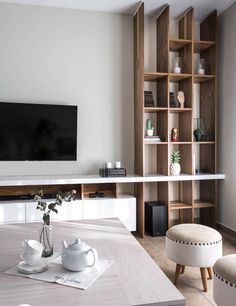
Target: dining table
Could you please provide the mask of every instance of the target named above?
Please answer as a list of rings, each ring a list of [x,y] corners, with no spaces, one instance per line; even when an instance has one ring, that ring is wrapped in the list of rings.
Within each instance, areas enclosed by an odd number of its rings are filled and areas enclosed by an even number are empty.
[[[180,306],[185,305],[185,298],[173,284],[130,232],[126,228],[119,219],[112,218],[110,219],[82,220],[83,221],[67,221],[53,222],[53,242],[54,252],[61,252],[61,241],[65,239],[68,243],[72,243],[77,237],[97,250],[98,257],[110,260],[112,260],[112,264],[85,290],[66,286],[59,284],[36,280],[29,278],[5,274],[6,271],[19,263],[22,249],[22,241],[26,239],[38,239],[41,222],[10,224],[4,224],[0,225],[0,305],[5,306],[17,306],[23,304],[34,306],[127,306],[135,305],[150,306],[172,306],[170,305]]]

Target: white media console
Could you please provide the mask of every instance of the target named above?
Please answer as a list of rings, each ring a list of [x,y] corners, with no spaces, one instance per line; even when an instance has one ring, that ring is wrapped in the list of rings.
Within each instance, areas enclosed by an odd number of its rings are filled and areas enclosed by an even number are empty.
[[[136,231],[136,200],[133,196],[123,195],[113,199],[105,198],[89,199],[70,201],[72,202],[63,202],[62,206],[58,208],[58,214],[51,212],[51,221],[75,220],[109,218],[118,217],[129,231]],[[4,201],[0,202],[0,223],[15,223],[34,222],[42,220],[42,211],[36,210],[37,203],[31,200],[15,200],[13,201]]]
[[[216,180],[224,179],[226,175],[220,174],[199,174],[195,175],[186,175],[172,176],[156,175],[143,177],[136,175],[131,175],[124,177],[108,177],[104,178],[97,175],[87,175],[82,176],[74,175],[52,176],[16,176],[0,177],[0,195],[16,194],[18,190],[37,190],[40,188],[53,188],[59,192],[61,186],[76,186],[80,191],[81,199],[70,202],[64,202],[62,207],[59,208],[58,214],[51,213],[51,220],[73,220],[92,219],[118,217],[126,226],[131,231],[136,231],[136,210],[140,209],[136,203],[136,199],[134,196],[122,194],[122,195],[117,194],[116,184],[131,183],[135,184],[149,182],[181,181],[196,180]],[[36,203],[31,200],[23,200],[13,199],[15,200],[0,201],[0,223],[36,222],[42,220],[42,212],[36,210]],[[95,191],[101,187],[100,191],[105,191],[105,198],[100,198],[90,199],[88,196],[90,191]]]

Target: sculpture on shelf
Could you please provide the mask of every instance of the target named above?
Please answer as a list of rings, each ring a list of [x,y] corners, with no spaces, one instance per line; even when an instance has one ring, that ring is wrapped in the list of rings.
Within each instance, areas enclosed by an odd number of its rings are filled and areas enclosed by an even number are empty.
[[[180,103],[180,108],[184,108],[184,104],[185,100],[184,92],[183,91],[179,91],[177,95],[178,102]]]
[[[178,129],[176,128],[172,128],[171,133],[171,141],[174,142],[178,142]]]

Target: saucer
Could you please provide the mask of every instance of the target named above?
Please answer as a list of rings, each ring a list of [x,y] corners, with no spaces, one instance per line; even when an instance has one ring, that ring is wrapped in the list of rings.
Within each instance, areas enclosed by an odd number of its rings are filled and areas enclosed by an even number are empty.
[[[19,264],[17,266],[18,271],[22,273],[28,274],[39,273],[45,271],[48,267],[48,263],[43,259],[42,259],[39,264],[35,266],[31,266],[27,265],[24,261],[19,262]]]

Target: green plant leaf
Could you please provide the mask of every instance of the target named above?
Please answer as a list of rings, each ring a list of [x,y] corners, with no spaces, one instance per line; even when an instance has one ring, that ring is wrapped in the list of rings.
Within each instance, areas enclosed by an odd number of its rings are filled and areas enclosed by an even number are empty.
[[[46,225],[50,225],[50,215],[48,214],[44,214],[43,216],[43,220]]]

